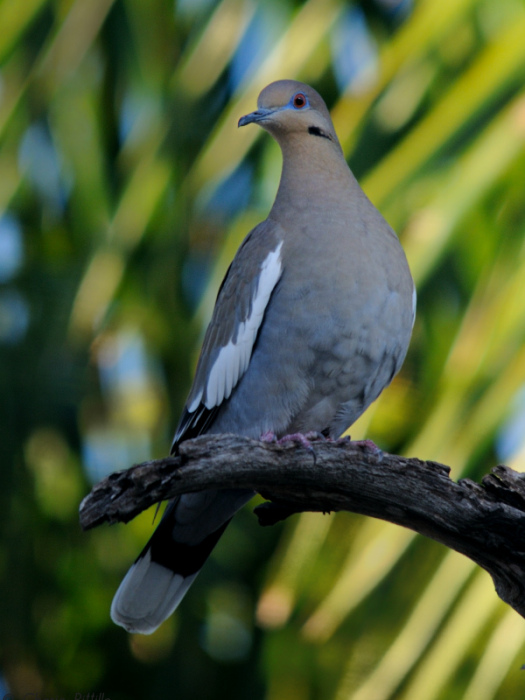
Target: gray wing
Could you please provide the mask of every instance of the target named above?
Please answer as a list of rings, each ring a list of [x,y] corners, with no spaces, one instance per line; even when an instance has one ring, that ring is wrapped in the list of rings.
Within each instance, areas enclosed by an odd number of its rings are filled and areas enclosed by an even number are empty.
[[[229,268],[219,290],[213,314],[204,339],[197,367],[194,381],[173,440],[172,454],[180,441],[194,437],[207,431],[212,424],[222,404],[229,399],[233,390],[247,370],[258,333],[270,298],[282,275],[282,264],[281,253],[283,237],[279,224],[266,220],[253,229],[243,242]]]

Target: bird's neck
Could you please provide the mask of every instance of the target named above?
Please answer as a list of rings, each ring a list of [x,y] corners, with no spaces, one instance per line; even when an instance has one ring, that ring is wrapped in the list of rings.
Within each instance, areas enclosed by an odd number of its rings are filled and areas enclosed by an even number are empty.
[[[309,136],[307,142],[289,140],[280,144],[283,155],[283,164],[281,178],[271,216],[278,219],[283,217],[300,216],[302,211],[323,210],[329,211],[335,204],[340,208],[342,202],[348,201],[349,205],[353,194],[359,187],[345,160],[339,145],[319,136]],[[309,207],[304,207],[307,201]]]

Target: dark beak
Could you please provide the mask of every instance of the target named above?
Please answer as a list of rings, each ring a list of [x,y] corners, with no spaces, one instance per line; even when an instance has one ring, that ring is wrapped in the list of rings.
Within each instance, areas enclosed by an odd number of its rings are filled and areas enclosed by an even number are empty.
[[[273,112],[275,110],[267,109],[260,109],[241,117],[238,122],[238,126],[241,127],[251,123],[255,123],[263,121],[269,117]]]

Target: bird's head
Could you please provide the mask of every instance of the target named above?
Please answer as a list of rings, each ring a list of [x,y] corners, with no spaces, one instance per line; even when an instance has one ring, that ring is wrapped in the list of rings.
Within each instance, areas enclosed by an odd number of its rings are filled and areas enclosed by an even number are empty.
[[[311,87],[303,83],[292,80],[280,80],[270,84],[259,94],[257,110],[242,117],[238,122],[238,126],[244,126],[251,123],[256,123],[270,133],[280,142],[288,136],[299,134],[303,134],[312,138],[321,138],[326,139],[338,145],[337,137],[327,108],[321,96]]]

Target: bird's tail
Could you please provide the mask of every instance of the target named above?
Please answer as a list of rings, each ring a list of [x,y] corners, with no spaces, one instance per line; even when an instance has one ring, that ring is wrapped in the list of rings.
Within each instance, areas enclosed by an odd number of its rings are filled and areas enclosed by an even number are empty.
[[[252,491],[240,490],[223,490],[184,495],[170,503],[158,527],[141,553],[126,575],[115,594],[111,608],[111,616],[114,622],[131,632],[146,634],[154,632],[161,623],[170,616],[181,601],[233,516],[253,495]]]

